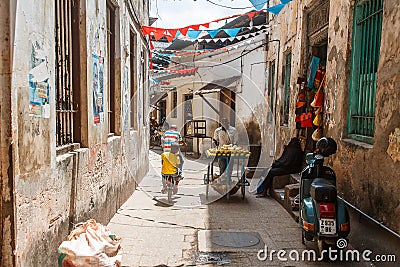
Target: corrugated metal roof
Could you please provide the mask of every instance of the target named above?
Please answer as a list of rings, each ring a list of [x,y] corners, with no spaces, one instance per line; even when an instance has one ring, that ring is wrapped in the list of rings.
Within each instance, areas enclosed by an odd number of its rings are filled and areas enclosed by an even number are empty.
[[[240,80],[241,76],[233,76],[231,77],[212,81],[198,90],[193,93],[197,95],[202,94],[204,94],[217,92],[222,89],[229,89],[233,91],[236,91],[236,86],[230,88],[231,85],[236,82]]]
[[[150,96],[150,105],[155,105],[169,94],[166,92],[158,92],[154,93],[154,94]]]

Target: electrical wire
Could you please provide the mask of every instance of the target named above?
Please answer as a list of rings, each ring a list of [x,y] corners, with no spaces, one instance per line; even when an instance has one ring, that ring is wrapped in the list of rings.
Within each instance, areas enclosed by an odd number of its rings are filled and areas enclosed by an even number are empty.
[[[253,6],[245,7],[233,7],[219,4],[214,2],[210,0],[205,0],[208,2],[214,5],[225,8],[237,10],[244,9],[254,8]],[[268,3],[268,0],[266,0],[264,4],[264,6],[267,1]]]
[[[249,50],[245,53],[237,57],[232,59],[225,62],[221,62],[221,63],[209,66],[198,66],[198,68],[212,68],[217,66],[224,65],[231,62],[236,60],[242,57],[259,48],[262,47],[268,43],[269,42],[263,42],[262,44],[250,50]],[[173,63],[187,67],[195,68],[194,67],[196,66],[192,66],[188,65],[172,60],[168,57],[164,56],[160,54],[157,54],[162,58],[164,58],[169,60]]]

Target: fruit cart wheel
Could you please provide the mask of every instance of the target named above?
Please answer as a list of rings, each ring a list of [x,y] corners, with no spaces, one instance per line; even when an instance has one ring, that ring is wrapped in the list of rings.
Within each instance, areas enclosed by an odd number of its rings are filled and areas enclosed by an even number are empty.
[[[242,199],[243,201],[245,198],[245,187],[244,183],[241,187]]]

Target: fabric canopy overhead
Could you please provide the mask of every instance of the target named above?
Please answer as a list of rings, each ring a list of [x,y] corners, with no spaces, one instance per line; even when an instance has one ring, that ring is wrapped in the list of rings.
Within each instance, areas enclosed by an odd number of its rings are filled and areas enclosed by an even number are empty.
[[[193,93],[196,95],[205,94],[217,92],[221,90],[222,89],[229,89],[233,91],[237,90],[236,89],[236,86],[231,87],[231,85],[240,80],[241,76],[233,76],[228,78],[216,80],[209,83]]]
[[[156,93],[150,96],[150,105],[153,106],[155,105],[160,101],[165,98],[168,94],[167,92],[156,92]]]

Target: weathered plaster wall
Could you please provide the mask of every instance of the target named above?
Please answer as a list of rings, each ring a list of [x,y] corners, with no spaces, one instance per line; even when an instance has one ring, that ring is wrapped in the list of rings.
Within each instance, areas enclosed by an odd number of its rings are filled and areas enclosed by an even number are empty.
[[[283,145],[288,143],[291,138],[295,135],[295,123],[294,118],[295,114],[295,105],[297,94],[297,85],[296,87],[297,77],[304,77],[304,71],[302,67],[303,62],[304,36],[303,31],[305,30],[304,19],[304,9],[313,1],[292,1],[286,5],[282,11],[276,16],[270,16],[271,32],[269,38],[271,40],[279,40],[279,42],[270,42],[268,50],[267,61],[271,62],[275,59],[275,80],[276,97],[275,101],[276,107],[276,116],[274,121],[276,129],[276,147],[275,156],[279,156],[283,149]],[[283,119],[284,83],[283,76],[284,69],[283,67],[286,62],[285,56],[290,52],[291,54],[291,66],[290,89],[289,121],[287,126],[283,126]],[[272,1],[270,4],[274,5]]]
[[[361,210],[396,231],[400,233],[400,225],[398,221],[400,209],[400,202],[398,194],[400,187],[399,162],[393,159],[393,153],[398,147],[396,129],[400,127],[399,74],[399,56],[400,48],[396,41],[400,38],[397,29],[400,25],[399,6],[398,1],[390,0],[384,1],[381,48],[378,75],[376,103],[375,136],[373,145],[357,142],[347,139],[347,132],[351,54],[353,18],[353,7],[354,1],[345,0],[343,1],[330,1],[326,82],[324,110],[324,135],[332,137],[339,142],[338,153],[329,160],[328,164],[334,167],[338,177],[338,188],[344,198]],[[280,125],[280,118],[283,95],[283,85],[282,74],[285,51],[292,50],[291,90],[289,127],[278,127],[277,144],[277,154],[279,155],[283,145],[294,133],[294,106],[297,93],[295,84],[298,76],[302,76],[306,70],[300,67],[304,61],[306,21],[304,17],[306,8],[310,8],[316,1],[291,1],[281,12],[278,16],[273,17],[270,39],[280,39],[279,65],[277,63],[276,76],[278,78],[277,117],[276,125]],[[267,57],[267,61],[277,60],[278,43],[271,43]]]
[[[106,143],[108,135],[107,130],[108,116],[107,111],[108,106],[105,101],[108,97],[106,87],[104,86],[103,94],[104,112],[104,123],[95,125],[94,122],[93,97],[93,55],[99,56],[104,58],[104,85],[109,82],[108,71],[108,58],[106,44],[107,46],[107,23],[105,13],[106,15],[106,1],[86,1],[86,27],[87,65],[87,82],[88,103],[87,101],[88,109],[88,133],[89,147],[96,146],[101,143]]]
[[[0,251],[1,255],[0,262],[0,266],[13,266],[14,262],[13,250],[15,249],[15,211],[13,177],[13,151],[11,125],[11,73],[12,59],[11,38],[12,40],[11,25],[14,17],[10,13],[10,1],[2,1],[0,4],[0,32],[2,37],[0,41],[0,83],[1,87],[0,94],[0,190],[1,194],[0,205],[0,227],[1,231],[0,242]]]
[[[374,144],[372,146],[347,140],[339,142],[339,152],[334,158],[333,164],[338,175],[338,182],[345,198],[361,210],[400,234],[400,224],[398,220],[400,213],[400,200],[398,192],[400,192],[400,164],[392,159],[388,152],[390,137],[395,135],[395,129],[400,127],[400,76],[398,71],[400,67],[399,59],[400,45],[395,41],[399,39],[399,31],[394,29],[400,28],[400,13],[398,0],[385,0],[384,4],[382,28],[382,34],[378,72],[376,103]],[[334,120],[330,125],[327,135],[331,135],[338,140],[346,137],[347,121],[347,111],[350,61],[351,47],[352,16],[353,10],[349,1],[340,3],[331,1],[330,40],[328,55],[329,64],[327,68],[328,80],[327,87],[331,89],[327,95],[328,106],[332,112]],[[398,143],[392,145],[398,148]]]
[[[66,219],[68,215],[63,215],[68,208],[68,194],[62,194],[69,184],[61,177],[57,176],[55,156],[55,115],[48,118],[38,118],[29,116],[29,97],[28,76],[31,66],[31,61],[35,59],[44,60],[50,86],[54,89],[54,64],[55,60],[54,51],[54,1],[36,1],[20,1],[17,7],[13,70],[12,98],[13,128],[13,140],[16,145],[14,166],[15,170],[15,183],[17,230],[17,245],[16,254],[19,265],[24,267],[23,263],[28,262],[27,253],[32,250],[48,231],[57,231],[60,222]],[[50,98],[55,99],[53,90],[51,90]],[[51,113],[55,112],[53,100]],[[31,8],[36,6],[43,6],[39,9]],[[61,219],[50,227],[56,219]]]
[[[119,130],[120,136],[108,137],[107,116],[103,125],[94,126],[93,120],[92,54],[105,56],[105,69],[109,55],[106,52],[106,26],[105,1],[86,1],[86,5],[81,11],[81,22],[86,26],[80,34],[87,49],[83,63],[87,74],[82,75],[83,85],[80,90],[87,102],[81,107],[83,113],[88,112],[86,123],[82,128],[88,138],[87,147],[56,156],[55,133],[56,129],[55,106],[55,70],[54,1],[46,0],[23,0],[18,2],[14,54],[12,92],[8,94],[12,99],[12,106],[3,114],[4,100],[8,93],[2,90],[1,121],[2,125],[0,133],[3,141],[7,134],[3,129],[3,122],[7,123],[6,117],[12,112],[12,140],[15,145],[14,161],[17,229],[16,238],[16,247],[17,266],[54,266],[57,258],[57,248],[67,235],[73,224],[91,218],[105,224],[134,190],[138,181],[144,176],[148,168],[147,161],[148,133],[146,120],[141,119],[140,127],[135,130],[126,127],[124,117],[118,117],[120,126]],[[29,96],[28,77],[31,57],[39,57],[45,60],[50,87],[50,118],[29,117]],[[125,72],[125,67],[130,67],[128,54],[124,53],[125,45],[129,45],[129,29],[133,28],[139,35],[139,30],[131,20],[123,1],[118,1],[122,24],[117,24],[122,33],[118,42],[122,47],[116,49],[120,54],[117,74],[122,73],[123,77],[115,79],[118,83],[116,96],[123,96]],[[3,160],[8,160],[5,153],[9,148],[2,143],[2,174],[9,170]],[[106,75],[104,83],[105,93],[109,80]],[[139,36],[137,45],[143,47],[143,41]],[[120,113],[125,113],[127,107],[122,105]],[[140,61],[140,55],[130,55]],[[139,63],[135,74],[139,77]],[[141,85],[142,90],[147,90],[146,85]],[[105,111],[109,108],[105,100]],[[147,96],[141,92],[142,97]],[[145,50],[144,57],[148,54]]]

